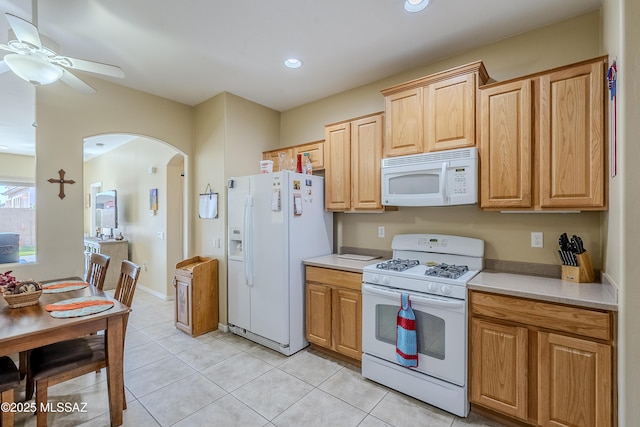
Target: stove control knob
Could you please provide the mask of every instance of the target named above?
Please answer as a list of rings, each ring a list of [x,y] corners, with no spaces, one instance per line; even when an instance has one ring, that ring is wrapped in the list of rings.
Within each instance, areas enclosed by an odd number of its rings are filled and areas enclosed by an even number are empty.
[[[452,291],[451,287],[447,285],[444,285],[442,288],[442,294],[447,295],[451,295]]]
[[[371,279],[373,283],[379,283],[380,281],[380,276],[378,274],[374,274]]]
[[[390,278],[387,276],[383,276],[382,279],[382,283],[385,285],[389,285],[390,283]]]
[[[427,285],[427,290],[432,293],[433,293],[437,292],[438,288],[437,284],[432,282],[429,282]]]

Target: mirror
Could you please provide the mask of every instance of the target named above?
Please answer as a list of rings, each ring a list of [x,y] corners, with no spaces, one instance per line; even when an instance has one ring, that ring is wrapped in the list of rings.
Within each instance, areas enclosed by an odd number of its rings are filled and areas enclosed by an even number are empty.
[[[100,192],[96,194],[95,210],[96,214],[96,226],[102,229],[108,228],[109,229],[113,229],[118,227],[117,208],[117,194],[116,190],[109,190],[111,191]]]

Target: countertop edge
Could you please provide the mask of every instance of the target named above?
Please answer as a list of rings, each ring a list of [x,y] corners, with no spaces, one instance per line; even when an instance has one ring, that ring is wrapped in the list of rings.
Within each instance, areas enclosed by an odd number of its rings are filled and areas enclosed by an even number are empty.
[[[342,258],[338,258],[337,254],[323,256],[309,259],[302,260],[303,265],[352,272],[362,274],[363,270],[363,267],[380,261],[379,259],[375,259],[367,261],[362,261]]]
[[[524,276],[510,273],[490,272],[482,272],[467,283],[467,288],[471,290],[489,292],[499,294],[564,304],[586,308],[598,309],[617,312],[618,310],[616,289],[608,282],[592,284],[576,284],[560,280],[534,276]],[[562,294],[564,286],[570,286],[576,288],[581,286],[602,287],[599,298],[592,297],[568,296]],[[543,283],[547,288],[537,290],[535,286],[531,286],[527,289],[516,289],[505,286],[499,282],[512,277],[515,281],[519,278],[527,277],[535,281]],[[492,276],[499,280],[493,281]]]

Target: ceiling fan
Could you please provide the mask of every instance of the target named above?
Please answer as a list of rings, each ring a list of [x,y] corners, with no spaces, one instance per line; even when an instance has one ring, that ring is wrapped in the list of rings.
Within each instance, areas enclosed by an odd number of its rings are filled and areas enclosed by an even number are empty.
[[[73,74],[69,69],[73,69],[120,78],[124,78],[124,73],[121,68],[111,65],[59,55],[56,51],[55,43],[46,37],[39,34],[37,26],[37,0],[32,0],[32,23],[9,13],[5,14],[11,28],[7,44],[0,44],[0,49],[10,52],[0,62],[0,73],[12,71],[18,76],[36,86],[50,84],[60,80],[76,90],[87,93],[96,92],[93,88]]]

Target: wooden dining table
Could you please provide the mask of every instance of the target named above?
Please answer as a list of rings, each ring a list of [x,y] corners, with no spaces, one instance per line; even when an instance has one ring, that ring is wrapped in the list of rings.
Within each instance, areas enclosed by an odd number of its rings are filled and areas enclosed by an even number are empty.
[[[123,373],[124,321],[131,309],[93,286],[89,286],[83,289],[57,293],[44,293],[40,296],[38,304],[20,308],[10,308],[4,299],[0,297],[0,356],[9,355],[104,330],[106,338],[107,375],[108,393],[111,426],[121,426],[123,421],[123,400],[124,380]],[[80,317],[64,318],[54,318],[45,308],[47,304],[84,296],[104,296],[114,301],[114,306],[107,310],[99,313]]]

